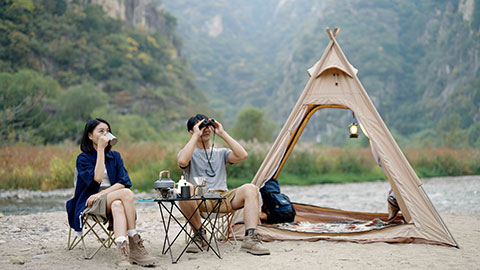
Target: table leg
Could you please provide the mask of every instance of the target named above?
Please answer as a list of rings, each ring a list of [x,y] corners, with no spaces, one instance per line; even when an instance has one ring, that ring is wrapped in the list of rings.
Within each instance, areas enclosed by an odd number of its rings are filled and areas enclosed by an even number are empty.
[[[171,201],[171,207],[169,210],[163,203],[159,203],[169,214],[168,226],[166,228],[164,221],[164,226],[166,233],[166,239],[168,242],[169,247],[165,250],[161,252],[164,254],[169,251],[172,258],[172,263],[177,263],[178,261],[185,252],[189,245],[193,242],[198,247],[202,250],[202,248],[193,240],[193,236],[189,234],[186,228],[189,222],[193,217],[193,215],[199,210],[199,204],[196,208],[190,217],[187,218],[185,214],[181,210],[178,205]],[[174,261],[173,257],[171,248],[182,232],[186,233],[190,239],[186,246]],[[181,229],[170,243],[169,239],[168,234],[171,218],[179,225]],[[186,219],[184,226],[173,214],[173,206],[175,206],[179,211]],[[162,217],[163,222],[163,213],[161,209]],[[164,241],[164,247],[165,245],[165,239]]]
[[[170,209],[165,206],[163,202],[160,201],[158,202],[160,210],[161,217],[165,232],[165,236],[162,249],[162,254],[166,254],[168,250],[173,264],[176,264],[192,242],[203,251],[202,247],[196,242],[194,240],[193,236],[188,232],[186,228],[193,216],[198,212],[200,207],[203,202],[206,210],[207,216],[202,223],[201,226],[206,226],[206,222],[208,222],[212,214],[216,214],[214,220],[210,225],[212,232],[208,242],[200,233],[199,236],[208,244],[207,251],[210,249],[216,254],[218,258],[222,259],[220,252],[218,244],[215,233],[216,225],[218,218],[220,207],[222,201],[223,200],[219,199],[214,206],[210,212],[206,203],[206,199],[202,199],[193,212],[188,218],[174,201],[170,201]],[[178,238],[183,231],[190,239],[185,247],[176,259],[174,259],[172,250],[172,246]],[[174,238],[173,241],[170,241],[169,232],[170,224],[172,219],[180,226],[180,230]],[[174,205],[176,207],[186,220],[185,224],[181,225],[183,224],[173,215],[173,209]],[[166,222],[163,210],[164,210],[169,214],[168,221]],[[212,239],[213,239],[215,243],[216,249],[211,245]],[[167,243],[168,247],[165,249]]]
[[[222,200],[217,200],[216,204],[214,206],[210,212],[209,210],[205,200],[201,200],[203,201],[200,203],[204,203],[205,208],[207,215],[202,223],[202,227],[203,226],[208,222],[210,224],[211,230],[211,234],[208,242],[206,239],[205,240],[201,234],[202,239],[208,243],[207,251],[211,248],[214,253],[221,259],[220,251],[218,245],[217,239],[216,238],[215,231],[219,213],[220,207]],[[209,221],[209,219],[212,214],[215,214],[215,218],[213,222]],[[211,242],[213,238],[216,247],[216,251],[211,245]]]
[[[171,218],[170,218],[172,215],[173,206],[171,206],[170,212],[162,202],[159,202],[159,206],[163,224],[165,232],[165,237],[162,249],[162,254],[164,254],[167,252],[165,251],[169,251],[172,262],[173,263],[177,263],[174,260],[171,248],[171,245],[169,237],[169,230]],[[165,207],[165,209],[169,214],[168,224],[165,223],[165,220],[163,212],[162,207]],[[168,245],[168,249],[166,250],[165,249],[165,241],[167,241]]]
[[[190,238],[188,242],[182,251],[177,260],[181,257],[186,250],[187,250],[188,246],[192,244],[192,242],[201,250],[203,251],[202,247],[196,242],[194,240],[193,236],[188,232],[186,228],[190,221],[198,210],[199,210],[200,205],[199,203],[190,216],[191,217],[187,217],[180,208],[176,205],[175,204],[176,207],[186,220],[185,224],[183,225],[174,217],[173,217],[175,221],[179,224],[181,229],[179,233],[177,235],[174,240],[175,241],[181,233],[183,231]]]

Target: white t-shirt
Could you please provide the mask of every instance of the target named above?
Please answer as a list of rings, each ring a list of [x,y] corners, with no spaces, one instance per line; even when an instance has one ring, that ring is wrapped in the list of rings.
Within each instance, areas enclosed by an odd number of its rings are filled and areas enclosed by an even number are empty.
[[[104,176],[101,183],[100,187],[104,187],[107,188],[111,186],[111,182],[110,182],[106,168],[105,167],[105,171]]]

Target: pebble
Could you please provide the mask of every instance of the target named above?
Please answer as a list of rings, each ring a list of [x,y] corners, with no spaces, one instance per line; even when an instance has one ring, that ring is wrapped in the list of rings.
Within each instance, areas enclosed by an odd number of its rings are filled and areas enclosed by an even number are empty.
[[[12,264],[16,264],[21,265],[25,264],[26,261],[22,259],[16,258],[14,258],[10,260]]]
[[[41,259],[45,257],[45,254],[40,254],[32,256],[32,259]]]

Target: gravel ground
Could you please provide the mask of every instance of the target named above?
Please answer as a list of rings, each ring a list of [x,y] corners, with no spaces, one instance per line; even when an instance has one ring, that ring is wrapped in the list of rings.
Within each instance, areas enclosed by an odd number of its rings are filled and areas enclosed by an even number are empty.
[[[240,251],[240,243],[233,245],[225,242],[220,245],[223,259],[219,259],[211,252],[184,255],[178,264],[171,264],[169,256],[161,253],[164,234],[159,216],[158,206],[154,203],[145,203],[137,202],[137,228],[146,241],[145,246],[158,260],[157,269],[301,269],[357,269],[361,270],[374,269],[480,269],[479,245],[480,237],[480,176],[469,176],[427,179],[422,180],[424,188],[461,248],[455,248],[431,245],[374,243],[365,245],[343,242],[331,242],[277,241],[265,243],[273,255],[256,257]],[[114,268],[115,249],[102,250],[93,260],[84,260],[81,247],[67,252],[66,245],[68,230],[66,213],[64,209],[65,200],[72,195],[72,189],[47,192],[36,192],[21,190],[0,192],[0,269],[33,269],[37,270],[78,269],[94,269],[105,270]],[[386,212],[385,200],[389,187],[388,182],[371,182],[367,183],[331,184],[304,187],[282,186],[282,191],[290,196],[293,201],[350,210]],[[181,239],[172,250],[178,254],[184,248]],[[98,243],[91,238],[86,243],[91,252]],[[152,197],[154,193],[136,193],[137,199]],[[129,269],[146,269],[138,266],[130,266]],[[175,226],[171,228],[178,231],[179,227]]]
[[[342,184],[329,184],[299,187],[297,186],[281,186],[282,192],[288,195],[292,201],[345,210],[375,212],[387,212],[387,206],[386,202],[387,194],[390,189],[389,182],[377,181],[375,182],[352,183]],[[442,213],[464,215],[473,215],[480,216],[480,176],[463,176],[459,177],[447,177],[422,179],[423,187],[438,212]]]

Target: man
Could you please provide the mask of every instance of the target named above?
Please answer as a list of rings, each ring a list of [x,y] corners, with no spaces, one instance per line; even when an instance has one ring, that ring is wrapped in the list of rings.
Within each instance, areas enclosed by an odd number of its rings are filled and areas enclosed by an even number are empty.
[[[201,114],[197,114],[187,121],[187,128],[191,138],[178,154],[177,159],[178,164],[183,171],[188,182],[192,184],[196,184],[194,177],[203,177],[206,181],[206,188],[218,192],[220,196],[227,197],[226,203],[222,203],[221,212],[233,211],[244,208],[245,238],[241,246],[241,250],[255,255],[270,255],[269,250],[263,246],[259,236],[255,231],[258,223],[259,209],[259,188],[252,184],[245,184],[238,188],[232,190],[228,190],[226,182],[226,164],[231,164],[243,161],[249,156],[244,148],[225,131],[220,123]],[[204,235],[205,233],[201,227],[200,229],[201,221],[198,211],[189,222],[195,232],[194,240],[199,246],[203,247],[207,245],[201,239],[200,234]],[[190,216],[194,211],[197,206],[198,201],[184,201],[179,204],[186,216]],[[209,144],[213,132],[226,142],[229,148],[215,148]],[[198,252],[199,248],[193,243],[186,252]],[[207,125],[203,123],[206,119]],[[211,209],[214,206],[207,206]]]

